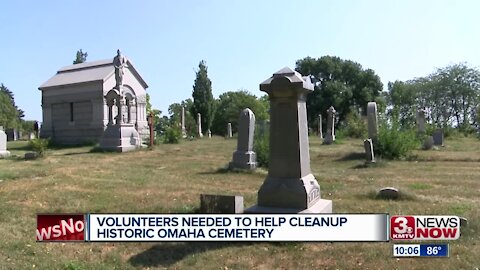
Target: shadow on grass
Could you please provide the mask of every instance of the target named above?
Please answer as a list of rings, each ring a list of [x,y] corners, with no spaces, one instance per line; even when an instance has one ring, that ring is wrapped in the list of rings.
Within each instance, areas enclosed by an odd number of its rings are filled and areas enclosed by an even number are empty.
[[[146,268],[162,266],[163,267],[168,267],[192,255],[194,255],[212,250],[216,250],[231,247],[251,246],[261,244],[257,242],[180,242],[176,243],[162,243],[154,246],[149,249],[134,256],[129,259],[129,262],[132,266]],[[279,248],[291,249],[295,249],[301,246],[301,244],[292,242],[270,242],[269,245]]]
[[[381,160],[378,160],[374,163],[367,163],[367,162],[360,164],[358,164],[352,167],[352,169],[361,169],[376,168],[385,167],[387,163],[386,162]]]
[[[352,152],[354,153],[350,153],[334,161],[349,161],[362,159],[365,160],[365,153],[361,152]]]
[[[243,169],[236,168],[232,168],[228,166],[224,166],[226,167],[219,168],[215,170],[203,172],[199,172],[198,174],[203,175],[221,174],[236,173],[255,174],[259,174],[263,175],[268,173],[268,171],[263,168],[257,168],[253,170]]]
[[[232,246],[238,246],[253,245],[256,243],[250,242],[181,242],[177,243],[162,243],[154,246],[149,249],[130,258],[129,262],[132,266],[145,268],[162,266],[164,267],[168,267],[180,261],[189,256],[209,251],[210,250],[215,250],[225,248]]]

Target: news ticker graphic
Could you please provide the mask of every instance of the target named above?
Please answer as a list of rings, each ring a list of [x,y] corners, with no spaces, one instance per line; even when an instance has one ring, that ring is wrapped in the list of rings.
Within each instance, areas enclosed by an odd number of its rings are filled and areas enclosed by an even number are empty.
[[[390,237],[392,241],[403,240],[457,240],[460,236],[460,220],[458,216],[406,216],[392,216],[390,219]]]
[[[37,214],[37,224],[36,237],[37,241],[85,241],[85,214]]]
[[[449,257],[449,244],[393,244],[393,257]]]
[[[67,215],[60,214],[56,215],[37,215],[37,241],[62,241],[81,240],[93,242],[134,242],[201,241],[298,241],[385,242],[389,240],[388,224],[389,220],[388,214],[304,214],[247,214],[243,215],[233,214],[106,214]]]

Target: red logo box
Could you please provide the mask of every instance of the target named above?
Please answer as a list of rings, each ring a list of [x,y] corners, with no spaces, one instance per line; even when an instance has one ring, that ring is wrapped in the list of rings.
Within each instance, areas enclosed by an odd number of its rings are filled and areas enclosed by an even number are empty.
[[[396,240],[411,240],[415,238],[415,217],[413,216],[392,216],[390,220],[390,235],[391,239]]]
[[[85,215],[81,214],[37,214],[37,222],[36,239],[38,242],[55,241],[85,241],[85,232],[86,222]]]

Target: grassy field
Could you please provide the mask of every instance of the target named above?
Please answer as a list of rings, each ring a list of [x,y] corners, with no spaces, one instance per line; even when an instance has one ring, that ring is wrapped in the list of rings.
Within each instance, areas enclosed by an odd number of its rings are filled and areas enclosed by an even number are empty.
[[[90,147],[68,148],[48,151],[44,159],[28,161],[13,157],[0,162],[0,269],[226,269],[472,269],[480,269],[480,140],[473,138],[462,138],[446,141],[446,147],[430,151],[416,151],[414,158],[408,161],[381,162],[378,166],[363,168],[363,142],[359,140],[345,140],[340,144],[325,146],[315,136],[310,139],[311,170],[321,185],[321,197],[333,201],[334,213],[350,213],[431,214],[460,215],[468,218],[468,226],[462,229],[461,240],[451,242],[449,259],[392,259],[392,243],[81,243],[35,243],[36,212],[90,212],[94,213],[151,212],[164,213],[193,212],[199,205],[200,193],[243,195],[246,208],[256,203],[256,192],[266,176],[266,171],[260,170],[254,173],[222,173],[220,169],[227,165],[236,146],[236,141],[216,137],[194,141],[186,141],[176,145],[160,145],[154,150],[145,150],[121,154],[111,153],[90,153]],[[393,201],[374,200],[370,194],[384,186],[394,186],[409,195],[409,200]],[[22,156],[25,152],[25,141],[7,144],[13,155]]]

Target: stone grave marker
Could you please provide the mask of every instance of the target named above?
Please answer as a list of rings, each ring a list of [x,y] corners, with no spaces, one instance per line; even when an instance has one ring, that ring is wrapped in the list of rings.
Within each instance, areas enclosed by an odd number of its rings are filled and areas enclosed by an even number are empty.
[[[368,130],[368,138],[374,140],[377,138],[378,129],[377,116],[377,106],[376,102],[368,102],[367,107]]]
[[[377,194],[377,197],[382,199],[395,200],[399,198],[399,191],[397,188],[393,187],[387,187],[380,189]]]
[[[437,146],[443,146],[444,144],[444,134],[443,129],[438,129],[432,134],[433,140],[433,144]]]
[[[335,119],[336,111],[332,105],[327,111],[327,131],[324,140],[324,144],[332,144],[335,140]]]
[[[16,129],[6,129],[5,132],[7,137],[7,141],[14,141],[18,140],[17,134],[18,136],[18,134]]]
[[[323,133],[322,120],[322,116],[320,113],[318,117],[319,118],[318,127],[318,136],[321,138],[319,139],[323,139]]]
[[[424,142],[423,145],[423,149],[425,150],[429,150],[433,148],[434,144],[433,136],[430,136],[426,137]]]
[[[248,107],[240,112],[239,120],[237,144],[237,150],[233,154],[232,162],[230,162],[230,168],[251,169],[256,169],[256,154],[253,150],[253,144],[255,125],[255,115]]]
[[[417,121],[418,133],[423,134],[426,132],[425,124],[426,122],[426,109],[422,108],[423,109],[419,109],[417,113]]]
[[[3,129],[4,128],[0,126],[0,158],[6,158],[10,156],[10,152],[8,151],[7,150],[7,136]]]
[[[230,122],[227,124],[227,136],[228,138],[232,138],[233,137],[232,132],[232,126]]]
[[[364,145],[366,157],[366,162],[369,163],[375,163],[376,161],[374,155],[373,143],[372,139],[366,139],[368,140],[364,140]]]
[[[197,134],[198,138],[203,138],[202,128],[201,123],[201,114],[199,113],[197,113]]]
[[[182,106],[181,113],[181,126],[182,138],[186,138],[187,136],[185,125],[185,108],[186,107]]]
[[[309,76],[302,77],[299,73],[285,66],[271,77],[260,84],[260,90],[265,92],[269,95],[270,105],[270,145],[268,174],[258,193],[257,205],[247,209],[247,213],[332,213],[332,201],[321,199],[320,192],[320,186],[311,172],[306,107],[307,94],[312,91],[314,87]]]

